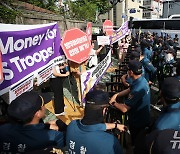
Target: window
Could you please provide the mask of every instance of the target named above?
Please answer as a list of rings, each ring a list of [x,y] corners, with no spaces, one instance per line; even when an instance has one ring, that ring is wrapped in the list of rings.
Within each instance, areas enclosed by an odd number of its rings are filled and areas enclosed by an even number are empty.
[[[174,4],[169,4],[169,8],[172,9],[174,8]]]

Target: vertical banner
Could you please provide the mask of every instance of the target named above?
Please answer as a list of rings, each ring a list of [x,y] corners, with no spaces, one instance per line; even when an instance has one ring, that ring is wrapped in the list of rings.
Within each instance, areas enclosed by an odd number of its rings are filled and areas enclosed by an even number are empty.
[[[64,56],[64,54],[60,47],[60,35],[57,23],[50,23],[52,24],[34,25],[20,25],[0,24],[0,48],[2,52],[2,63],[4,76],[4,80],[0,85],[0,95],[10,91],[10,97],[13,96],[10,100],[20,95],[24,92],[28,90],[33,88],[33,79],[36,78],[39,84],[48,79],[52,74],[52,65],[59,62]],[[37,77],[40,76],[40,78]]]
[[[0,53],[0,82],[3,81],[3,76],[2,63],[2,59],[1,50]]]
[[[127,35],[129,34],[128,23],[128,21],[127,21],[125,22],[124,22],[122,26],[117,30],[113,31],[113,33],[111,37],[110,35],[110,40],[111,44],[112,44],[118,41],[123,38]]]
[[[106,71],[110,65],[111,63],[111,50],[110,50],[105,58],[96,66],[88,70],[81,75],[81,85],[82,97],[82,101],[84,101],[85,96],[93,87],[95,85],[99,82],[103,75]]]

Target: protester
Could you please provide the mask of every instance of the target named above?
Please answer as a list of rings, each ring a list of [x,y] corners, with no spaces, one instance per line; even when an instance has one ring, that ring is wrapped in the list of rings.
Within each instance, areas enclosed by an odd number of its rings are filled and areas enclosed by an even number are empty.
[[[122,62],[124,59],[126,55],[129,44],[127,42],[125,38],[124,38],[118,43],[119,47],[119,54],[118,52],[119,58],[119,62]]]
[[[118,140],[115,136],[106,132],[105,133],[106,129],[112,129],[117,127],[120,131],[124,131],[126,127],[123,125],[117,124],[111,123],[113,124],[105,124],[103,115],[105,111],[105,109],[108,105],[109,99],[109,97],[107,93],[102,91],[103,90],[94,90],[86,94],[85,98],[86,102],[85,108],[84,115],[83,119],[79,120],[75,120],[73,121],[68,125],[66,137],[66,142],[69,153],[81,153],[92,154],[96,153],[101,154],[122,154],[122,149]]]
[[[177,78],[173,77],[169,77],[165,79],[162,85],[161,92],[164,105],[164,108],[162,113],[155,123],[154,129],[162,130],[167,129],[171,129],[180,130],[180,99],[179,101],[180,95],[180,82]]]
[[[50,102],[51,98],[47,94],[43,96],[39,95],[35,92],[25,92],[14,100],[11,103],[8,108],[8,114],[11,120],[11,123],[8,123],[0,126],[0,151],[6,153],[20,153],[32,151],[40,149],[43,149],[50,146],[54,146],[59,148],[63,148],[64,146],[64,133],[59,131],[51,130],[50,131],[51,126],[48,125],[41,122],[40,122],[45,115],[45,110],[44,103]]]
[[[142,75],[142,65],[139,61],[133,60],[129,62],[128,67],[128,72],[129,76],[133,79],[133,81],[129,88],[116,94],[111,97],[110,103],[115,107],[124,113],[128,112],[128,117],[129,129],[131,133],[131,136],[133,144],[138,143],[137,138],[140,133],[145,130],[146,127],[149,126],[150,120],[150,91],[149,86],[146,80]],[[122,101],[121,103],[116,102],[116,98],[118,97],[122,97],[127,95],[127,100],[126,98],[123,105]],[[135,148],[135,153],[138,153]]]
[[[67,70],[66,69],[65,65],[64,63],[60,63],[59,65],[54,66],[53,71],[53,75],[51,79],[50,80],[50,85],[52,90],[54,94],[54,107],[55,115],[58,116],[65,115],[64,108],[65,104],[64,106],[64,101],[63,86],[63,82],[66,76],[67,77],[69,75],[69,71]]]
[[[75,79],[76,80],[76,84],[78,96],[78,101],[77,103],[82,106],[83,105],[82,103],[81,88],[81,81],[80,77],[82,73],[86,71],[86,67],[87,61],[84,62],[80,64],[76,63],[72,61],[69,61],[70,70],[71,74]]]
[[[102,49],[103,49],[104,45],[103,45],[99,48],[96,50],[94,48],[94,41],[92,41],[92,48],[90,52],[90,56],[88,62],[88,67],[91,68],[97,65],[98,63],[98,57],[97,56]]]

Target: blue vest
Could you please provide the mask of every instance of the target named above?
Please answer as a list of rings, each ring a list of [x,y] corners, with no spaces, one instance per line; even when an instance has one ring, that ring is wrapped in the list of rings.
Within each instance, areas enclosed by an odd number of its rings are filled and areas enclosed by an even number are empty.
[[[122,150],[120,144],[120,143],[117,138],[113,135],[106,132],[105,133],[106,128],[105,124],[101,124],[87,125],[83,125],[80,120],[74,120],[69,124],[67,128],[66,141],[67,148],[70,154],[72,153],[81,154],[79,153],[88,154],[122,154]]]

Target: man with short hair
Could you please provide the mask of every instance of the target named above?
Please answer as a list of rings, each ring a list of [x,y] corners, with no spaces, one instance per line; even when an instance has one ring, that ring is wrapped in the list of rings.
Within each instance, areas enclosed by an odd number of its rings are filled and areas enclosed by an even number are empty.
[[[64,146],[64,133],[59,131],[51,130],[49,129],[49,125],[43,124],[45,123],[40,123],[40,121],[45,115],[45,110],[44,103],[48,103],[51,99],[46,97],[48,96],[47,95],[43,97],[35,92],[25,92],[14,100],[11,103],[8,108],[8,114],[10,118],[13,122],[12,123],[8,123],[0,126],[0,151],[6,153],[21,153],[42,149],[50,146],[54,146],[59,148],[63,148]]]
[[[105,133],[106,129],[112,129],[116,127],[123,132],[125,128],[124,125],[117,124],[111,123],[113,124],[105,124],[104,122],[104,118],[103,113],[104,113],[109,101],[109,98],[108,93],[101,90],[93,90],[86,94],[85,100],[86,100],[84,115],[83,119],[79,120],[75,120],[71,122],[67,128],[66,137],[66,143],[69,153],[77,153],[96,154],[94,153],[101,154],[122,154],[122,149],[118,140],[115,136],[106,132]]]

